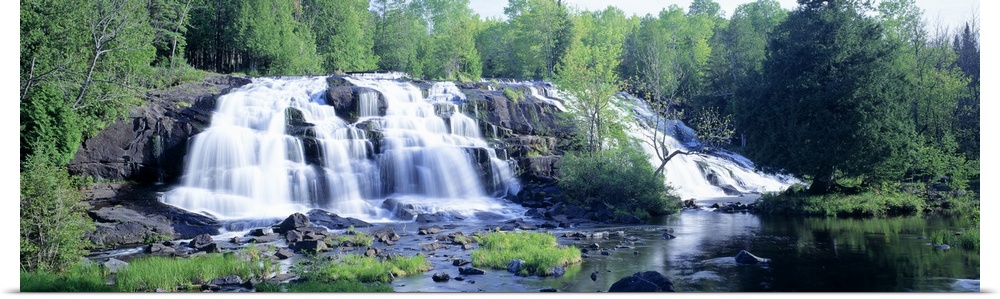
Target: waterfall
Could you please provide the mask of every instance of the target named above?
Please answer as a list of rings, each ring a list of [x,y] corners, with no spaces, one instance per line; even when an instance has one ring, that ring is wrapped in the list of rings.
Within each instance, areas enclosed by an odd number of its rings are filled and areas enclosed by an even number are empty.
[[[357,86],[369,88],[359,91],[355,99],[358,119],[352,124],[340,118],[324,96],[328,87],[325,77],[299,78],[255,78],[252,83],[219,97],[210,127],[191,140],[181,185],[163,195],[163,202],[189,210],[204,212],[222,219],[278,218],[316,208],[347,216],[374,221],[388,220],[391,213],[380,206],[388,197],[413,206],[419,212],[446,212],[468,216],[479,211],[515,215],[520,209],[497,198],[518,192],[519,184],[506,161],[498,158],[494,150],[483,139],[475,120],[461,113],[458,105],[465,101],[465,95],[451,82],[435,83],[426,99],[415,85],[399,80],[400,74],[375,75],[354,75],[345,79]]]
[[[664,183],[673,187],[675,193],[683,199],[697,199],[733,196],[725,191],[743,194],[757,194],[782,191],[800,180],[788,175],[763,173],[755,170],[752,162],[744,157],[726,150],[713,155],[675,155],[664,167]],[[621,114],[632,113],[635,121],[627,121],[628,134],[640,141],[641,146],[649,158],[649,162],[656,167],[661,163],[656,153],[656,149],[648,142],[655,134],[665,137],[663,141],[669,152],[680,150],[688,152],[697,145],[697,139],[686,142],[679,141],[677,134],[685,135],[690,139],[695,139],[693,130],[679,121],[661,118],[656,118],[646,102],[640,99],[623,94],[615,100],[616,108]],[[714,177],[714,183],[708,177]]]

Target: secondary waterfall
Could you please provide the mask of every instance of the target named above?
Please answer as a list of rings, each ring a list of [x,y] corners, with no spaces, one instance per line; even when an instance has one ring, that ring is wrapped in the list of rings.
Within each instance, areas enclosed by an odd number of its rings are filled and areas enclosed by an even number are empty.
[[[676,193],[683,199],[695,199],[732,196],[735,191],[741,194],[775,192],[782,191],[800,181],[792,176],[777,174],[770,174],[757,171],[750,160],[740,155],[725,151],[720,151],[712,155],[676,155],[665,166],[665,183],[671,185]],[[692,136],[688,139],[695,139],[695,131],[679,121],[656,117],[645,101],[626,95],[616,99],[616,108],[623,113],[628,113],[629,107],[635,118],[635,122],[628,122],[629,135],[639,140],[652,165],[657,168],[661,163],[653,146],[647,142],[653,138],[655,131],[660,136],[664,136],[664,144],[670,153],[676,150],[691,151],[691,146],[696,146],[698,140],[693,140],[687,144],[678,141],[677,135]]]
[[[391,212],[381,207],[382,201],[390,197],[425,213],[447,212],[468,217],[479,211],[515,215],[522,210],[497,198],[518,192],[519,185],[507,161],[498,158],[494,151],[481,136],[476,121],[460,112],[459,106],[466,98],[452,82],[435,83],[424,98],[421,89],[400,79],[398,74],[383,75],[359,75],[345,78],[356,86],[369,88],[358,92],[356,122],[348,124],[326,100],[327,78],[255,78],[252,83],[219,97],[210,128],[192,138],[186,159],[185,172],[180,186],[163,195],[163,202],[189,210],[204,212],[223,219],[278,218],[315,208],[327,210],[341,215],[376,221],[389,219]]]

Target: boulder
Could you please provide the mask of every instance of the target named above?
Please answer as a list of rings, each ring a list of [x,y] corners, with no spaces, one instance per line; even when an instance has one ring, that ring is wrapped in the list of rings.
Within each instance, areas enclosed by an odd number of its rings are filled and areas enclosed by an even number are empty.
[[[384,209],[389,210],[394,217],[401,220],[413,220],[417,215],[415,208],[412,204],[407,204],[401,203],[398,199],[392,198],[384,200],[381,206]]]
[[[203,246],[197,248],[199,252],[214,253],[219,253],[222,251],[221,250],[220,246],[216,243],[210,243]]]
[[[375,240],[383,243],[388,245],[392,245],[396,241],[400,240],[400,236],[395,232],[393,228],[389,227],[385,227],[375,231],[373,234]]]
[[[250,233],[251,236],[264,236],[274,234],[274,232],[272,228],[257,228],[251,230]]]
[[[110,259],[100,264],[110,273],[116,273],[129,265],[127,262],[113,258],[108,258]]]
[[[214,242],[213,238],[208,234],[202,234],[193,238],[188,244],[189,247],[197,249]]]
[[[663,238],[666,239],[674,239],[677,237],[669,233],[665,232],[662,235]]]
[[[439,243],[435,242],[433,243],[423,244],[421,245],[421,249],[427,251],[433,251],[437,249],[443,248],[447,247]]]
[[[564,275],[566,271],[564,267],[560,266],[555,266],[550,268],[545,272],[546,276],[556,277],[560,277]]]
[[[164,245],[161,243],[154,243],[149,245],[145,248],[144,252],[148,254],[168,254],[176,252],[176,249],[172,247]]]
[[[208,284],[213,285],[238,285],[243,284],[243,280],[240,276],[236,275],[231,275],[215,278],[210,280]]]
[[[673,285],[669,279],[660,273],[655,271],[647,271],[643,272],[638,272],[628,277],[623,278],[614,283],[609,289],[608,292],[674,292]]]
[[[297,242],[288,247],[296,252],[305,253],[315,253],[327,250],[328,248],[325,242],[314,240],[309,241],[303,241]]]
[[[285,234],[289,231],[295,230],[299,228],[309,227],[311,224],[308,217],[300,213],[294,213],[288,217],[274,228],[273,231],[281,234]]]
[[[421,235],[427,235],[436,234],[442,231],[443,229],[439,226],[436,225],[432,226],[422,226],[418,228],[418,234]]]
[[[279,248],[274,254],[274,256],[281,260],[287,259],[295,256],[295,254],[291,251],[285,248]]]
[[[459,273],[463,275],[481,275],[485,274],[485,271],[477,268],[469,267],[462,267],[460,268],[459,269]]]
[[[526,261],[518,259],[519,260],[513,260],[508,263],[507,267],[507,271],[515,274],[520,272],[524,266],[526,262]]]
[[[770,262],[770,259],[758,257],[750,253],[745,250],[741,250],[735,257],[736,262],[742,264],[751,264],[766,263]]]
[[[95,230],[84,235],[98,248],[112,248],[123,245],[145,244],[158,239],[188,239],[200,234],[218,234],[221,226],[216,220],[206,216],[190,212],[155,201],[156,193],[145,187],[121,187],[115,199],[89,201],[88,215],[95,221]]]
[[[472,263],[468,260],[462,259],[456,259],[451,263],[455,266],[462,266]]]
[[[296,230],[290,230],[292,231],[287,231],[285,234],[285,238],[286,242],[291,243],[302,241],[304,237],[302,233]]]
[[[595,271],[591,273],[590,278],[593,280],[591,281],[596,281],[598,276],[598,271]]]
[[[451,278],[449,274],[443,272],[440,272],[433,274],[432,279],[433,281],[438,282],[446,282],[450,280]]]

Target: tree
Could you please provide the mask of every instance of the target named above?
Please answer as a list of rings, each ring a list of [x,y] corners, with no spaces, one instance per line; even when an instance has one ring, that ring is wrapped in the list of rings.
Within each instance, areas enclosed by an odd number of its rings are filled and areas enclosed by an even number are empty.
[[[164,65],[172,68],[180,66],[179,61],[183,62],[183,56],[186,43],[184,36],[187,31],[190,24],[189,14],[193,4],[193,0],[149,0],[147,3],[147,8],[150,18],[150,25],[154,31],[153,45],[156,47],[156,60],[158,65]]]
[[[378,58],[373,51],[375,26],[373,16],[368,10],[370,1],[364,0],[308,0],[303,2],[303,11],[306,15],[305,22],[316,37],[316,48],[322,62],[322,69],[329,73],[338,72],[369,71],[377,69]]]
[[[758,116],[750,122],[744,117],[738,125],[746,132],[748,156],[767,168],[786,171],[813,179],[810,190],[816,193],[827,193],[835,182],[836,175],[861,176],[872,174],[880,164],[904,148],[911,135],[905,120],[901,76],[893,66],[897,59],[899,43],[885,38],[883,28],[857,2],[841,0],[818,1],[804,1],[772,34],[763,68],[763,75],[766,80],[752,103],[741,103],[737,109],[741,114]]]
[[[380,69],[405,72],[414,77],[421,77],[423,68],[419,53],[420,47],[426,43],[427,31],[426,26],[421,20],[418,10],[406,4],[405,0],[374,0],[372,6],[376,21],[374,52],[380,59],[378,65]]]
[[[85,206],[80,202],[84,197],[79,191],[71,188],[70,179],[65,169],[57,166],[49,158],[51,154],[40,152],[25,160],[20,177],[20,271],[61,271],[76,263],[86,252],[87,243],[83,238],[85,233],[93,231],[94,225],[87,215]]]
[[[514,37],[512,45],[517,56],[519,70],[515,76],[521,78],[554,78],[556,67],[567,53],[568,48],[572,40],[573,24],[570,20],[568,11],[561,1],[551,0],[510,0],[504,10],[509,20]]]
[[[593,153],[604,149],[606,133],[614,115],[608,110],[610,102],[621,85],[617,71],[620,60],[626,27],[626,20],[622,11],[612,6],[602,11],[594,12],[584,12],[574,19],[579,38],[573,41],[565,58],[559,66],[556,81],[561,88],[574,98],[569,103],[571,108],[581,113],[579,117],[583,123],[580,127],[585,128],[585,137],[588,150]]]
[[[479,26],[478,18],[468,6],[468,0],[421,0],[414,2],[428,30],[429,35],[424,54],[421,58],[425,77],[441,79],[469,81],[478,79],[482,74],[482,65],[475,44],[475,36]]]

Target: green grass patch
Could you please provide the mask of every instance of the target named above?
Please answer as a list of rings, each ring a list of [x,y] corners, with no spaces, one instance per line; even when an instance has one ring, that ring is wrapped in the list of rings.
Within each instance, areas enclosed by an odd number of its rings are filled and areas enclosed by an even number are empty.
[[[354,254],[348,254],[325,258],[315,258],[298,262],[292,269],[293,273],[310,281],[320,282],[349,281],[367,283],[389,283],[396,277],[409,275],[429,271],[431,264],[423,255],[419,254],[411,257],[397,256],[389,256],[388,258],[366,257]]]
[[[928,239],[933,245],[942,244],[946,244],[950,246],[959,247],[968,250],[974,250],[978,251],[980,248],[980,236],[979,227],[958,231],[961,234],[956,234],[956,230],[939,230],[931,233]]]
[[[110,292],[115,290],[113,286],[105,284],[104,274],[99,264],[83,264],[81,263],[74,266],[62,273],[32,272],[20,272],[20,292]]]
[[[524,93],[516,89],[510,88],[505,88],[504,87],[503,92],[505,96],[516,104],[526,99],[525,98]]]
[[[393,292],[392,286],[382,283],[365,283],[350,281],[337,281],[327,282],[307,281],[302,283],[278,284],[263,283],[256,286],[256,292],[286,292],[301,293],[324,292],[324,293],[335,292],[366,293],[375,292]]]
[[[549,275],[549,269],[558,266],[566,266],[582,261],[580,249],[573,247],[560,247],[555,236],[548,233],[532,232],[495,232],[475,237],[481,247],[471,253],[473,265],[479,267],[488,267],[494,269],[506,269],[511,260],[525,260],[525,267],[520,275],[526,276],[534,273],[542,276]]]
[[[762,196],[757,208],[764,213],[773,214],[796,214],[834,216],[880,216],[911,215],[924,210],[924,199],[917,195],[900,192],[869,191],[856,194],[839,194],[811,195],[800,193],[767,194]]]
[[[374,242],[374,238],[370,235],[362,232],[354,231],[352,227],[347,234],[337,237],[338,244],[350,243],[354,246],[360,247],[364,247],[371,246]]]
[[[243,253],[211,254],[189,258],[145,257],[131,261],[128,266],[121,270],[117,276],[116,285],[118,290],[127,292],[152,291],[159,289],[171,291],[178,286],[197,284],[216,278],[231,275],[237,275],[244,279],[254,277],[261,278],[265,277],[274,270],[275,266],[270,259],[263,259],[255,252],[255,248],[247,250]]]

